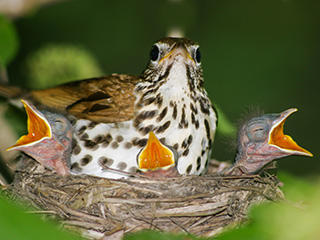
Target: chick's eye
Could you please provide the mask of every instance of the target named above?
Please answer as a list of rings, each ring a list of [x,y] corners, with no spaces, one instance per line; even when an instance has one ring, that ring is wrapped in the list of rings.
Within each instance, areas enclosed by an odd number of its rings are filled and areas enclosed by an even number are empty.
[[[253,139],[257,141],[261,141],[265,140],[266,136],[266,130],[262,127],[257,127],[252,129],[251,130],[251,134],[250,134]]]
[[[66,126],[65,125],[63,121],[58,119],[56,120],[55,120],[54,124],[54,128],[58,133],[62,133],[65,129]]]
[[[159,46],[153,45],[150,52],[150,57],[151,61],[155,61],[159,59],[160,53],[160,51],[158,47]]]
[[[200,48],[198,47],[195,52],[194,57],[195,60],[198,64],[201,63],[201,55]]]

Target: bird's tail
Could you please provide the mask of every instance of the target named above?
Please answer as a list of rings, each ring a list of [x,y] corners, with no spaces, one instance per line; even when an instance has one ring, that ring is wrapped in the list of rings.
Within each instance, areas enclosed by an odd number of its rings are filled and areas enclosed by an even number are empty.
[[[0,84],[0,97],[6,98],[7,99],[11,99],[21,97],[23,94],[23,90],[21,88],[13,86],[6,85]]]

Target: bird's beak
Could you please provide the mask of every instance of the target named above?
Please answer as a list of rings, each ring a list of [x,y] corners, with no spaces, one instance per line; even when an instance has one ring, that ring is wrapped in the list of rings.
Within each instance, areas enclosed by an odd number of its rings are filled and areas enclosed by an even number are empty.
[[[185,46],[181,44],[176,44],[171,50],[170,52],[169,52],[159,60],[159,64],[160,63],[166,59],[168,59],[173,58],[173,59],[177,56],[181,56],[185,59],[189,59],[193,61],[191,62],[194,62],[194,60],[189,53]]]
[[[283,131],[284,124],[286,119],[293,113],[297,111],[297,109],[295,108],[291,108],[281,113],[279,117],[275,120],[273,121],[273,125],[270,131],[268,143],[271,145],[276,147],[282,151],[289,153],[289,154],[309,156],[312,157],[313,155],[312,153],[305,149],[299,146],[289,135],[285,135]]]
[[[8,148],[7,147],[7,151],[14,150],[19,150],[24,147],[28,147],[33,145],[45,139],[48,139],[52,137],[52,132],[51,127],[49,123],[42,113],[37,110],[33,105],[22,99],[21,101],[23,104],[25,108],[28,117],[27,126],[28,130],[28,134],[21,137],[18,140],[14,145]]]
[[[143,150],[140,153],[137,160],[138,162],[139,169],[143,171],[153,170],[160,169],[167,169],[174,165],[175,163],[174,156],[173,152],[159,141],[153,132],[149,132],[149,138],[147,144]]]

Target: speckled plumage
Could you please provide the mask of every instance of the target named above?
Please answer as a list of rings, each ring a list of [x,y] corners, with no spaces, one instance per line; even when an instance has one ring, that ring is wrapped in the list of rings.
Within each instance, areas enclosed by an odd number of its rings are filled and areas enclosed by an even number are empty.
[[[137,168],[137,155],[146,144],[149,132],[153,131],[160,141],[174,149],[178,154],[177,168],[180,174],[202,174],[206,168],[212,145],[216,128],[217,116],[203,86],[202,70],[200,60],[199,46],[190,40],[182,38],[164,38],[155,43],[151,49],[150,60],[143,74],[139,77],[122,74],[113,74],[106,77],[83,80],[70,83],[47,89],[22,93],[0,86],[0,94],[9,97],[23,97],[30,100],[36,105],[68,116],[73,126],[73,143],[70,164],[73,174],[88,174],[102,177],[115,178],[125,177],[129,175],[114,171],[110,168],[127,172],[135,172]]]
[[[192,57],[198,45],[189,40],[166,38],[156,43],[161,53],[158,61],[151,61],[142,76],[143,80],[137,83],[134,90],[135,101],[134,106],[134,117],[130,120],[116,123],[94,124],[88,120],[78,119],[75,123],[74,145],[71,161],[72,171],[76,173],[84,173],[97,176],[117,178],[123,176],[117,172],[113,172],[110,168],[130,172],[136,171],[137,167],[136,157],[141,149],[146,144],[149,132],[153,131],[162,142],[176,150],[180,156],[177,167],[180,174],[200,174],[205,170],[214,136],[217,118],[211,103],[203,87],[202,70],[200,65]],[[173,56],[166,56],[173,49],[180,51]],[[184,55],[184,50],[188,50],[188,55]]]

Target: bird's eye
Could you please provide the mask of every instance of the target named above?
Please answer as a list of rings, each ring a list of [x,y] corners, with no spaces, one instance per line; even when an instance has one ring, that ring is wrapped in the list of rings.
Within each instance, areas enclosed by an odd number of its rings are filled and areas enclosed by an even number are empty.
[[[201,62],[201,56],[200,47],[198,47],[195,52],[194,55],[194,59],[199,65]]]
[[[251,138],[256,141],[264,141],[266,139],[267,135],[267,133],[264,127],[260,126],[258,126],[256,127],[251,129],[250,134]]]
[[[150,52],[150,57],[151,61],[157,61],[159,59],[160,55],[160,51],[157,45],[153,45]]]
[[[60,134],[64,132],[66,127],[65,123],[61,120],[60,119],[56,119],[54,122],[54,128],[57,134]]]

